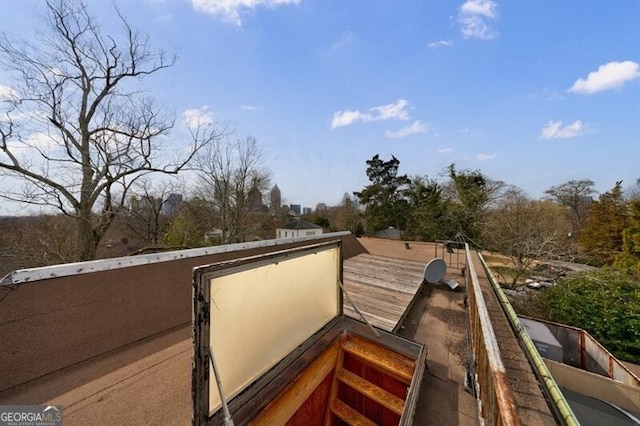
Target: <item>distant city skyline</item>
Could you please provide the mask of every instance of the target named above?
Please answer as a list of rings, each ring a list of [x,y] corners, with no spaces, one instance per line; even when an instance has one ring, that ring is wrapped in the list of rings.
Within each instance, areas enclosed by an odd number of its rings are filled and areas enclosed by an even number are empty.
[[[174,129],[164,142],[168,152],[185,150],[186,124],[197,118],[236,130],[234,137],[254,136],[264,154],[263,164],[283,191],[282,203],[314,207],[318,202],[338,206],[344,193],[356,192],[368,184],[365,161],[377,154],[387,160],[393,153],[400,161],[400,173],[439,179],[447,166],[454,162],[459,169],[480,170],[490,178],[516,185],[535,198],[543,197],[545,189],[572,179],[592,179],[599,193],[609,190],[620,179],[628,189],[640,175],[640,3],[636,1],[596,1],[528,2],[481,0],[442,2],[325,1],[291,0],[220,3],[214,0],[119,2],[119,8],[137,30],[148,36],[152,45],[179,55],[176,65],[145,80],[143,89],[176,118]],[[43,28],[44,3],[33,0],[3,2],[3,31],[12,36],[27,37]],[[120,25],[110,2],[88,1],[88,7],[102,28],[119,36]],[[0,100],[14,93],[20,82],[8,72],[0,68]],[[2,200],[0,215],[33,211]],[[0,189],[16,188],[20,183],[2,178]],[[33,140],[47,144],[47,133],[32,134]]]

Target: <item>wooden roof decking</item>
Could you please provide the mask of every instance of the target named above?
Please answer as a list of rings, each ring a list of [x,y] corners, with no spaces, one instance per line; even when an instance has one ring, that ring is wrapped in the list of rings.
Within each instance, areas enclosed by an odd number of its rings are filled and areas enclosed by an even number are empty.
[[[343,266],[343,277],[345,289],[358,308],[372,325],[387,331],[392,331],[403,316],[421,286],[423,279],[424,264],[420,262],[379,256],[368,254],[361,254],[344,261]],[[345,315],[360,320],[362,320],[345,296],[343,306]]]

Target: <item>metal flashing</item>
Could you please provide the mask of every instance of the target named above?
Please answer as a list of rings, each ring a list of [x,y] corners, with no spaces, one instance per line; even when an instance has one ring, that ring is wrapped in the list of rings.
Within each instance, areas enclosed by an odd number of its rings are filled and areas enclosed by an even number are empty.
[[[137,266],[217,254],[263,247],[275,246],[293,243],[339,237],[350,235],[350,231],[343,231],[312,236],[282,239],[275,239],[208,247],[126,257],[113,258],[48,266],[43,267],[17,270],[10,272],[0,280],[0,286],[12,285],[54,278]]]

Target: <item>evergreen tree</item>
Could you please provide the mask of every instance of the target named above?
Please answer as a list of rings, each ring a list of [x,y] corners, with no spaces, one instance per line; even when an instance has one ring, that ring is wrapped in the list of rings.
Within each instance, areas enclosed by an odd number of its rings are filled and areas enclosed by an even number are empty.
[[[628,207],[624,199],[621,185],[622,181],[616,182],[616,184],[613,189],[600,195],[599,200],[593,202],[590,214],[590,219],[584,227],[580,237],[580,241],[583,245],[584,250],[595,259],[606,264],[612,264],[616,256],[622,252],[623,246],[623,232],[627,226],[628,218]]]
[[[425,177],[415,177],[412,181],[407,193],[409,205],[409,211],[407,224],[405,234],[407,238],[422,241],[433,241],[446,238],[450,235],[445,225],[446,203],[442,196],[442,188],[435,180],[431,180]]]
[[[405,197],[408,186],[411,182],[407,175],[397,175],[400,162],[394,155],[389,161],[382,161],[377,153],[372,159],[366,161],[367,167],[366,173],[371,183],[359,192],[354,192],[361,204],[365,206],[364,215],[369,231],[377,231],[392,226],[400,230],[405,229],[408,211],[408,203]]]
[[[631,201],[630,206],[630,214],[628,220],[628,225],[623,232],[623,252],[616,259],[615,266],[624,269],[629,269],[639,277],[640,277],[640,198]]]

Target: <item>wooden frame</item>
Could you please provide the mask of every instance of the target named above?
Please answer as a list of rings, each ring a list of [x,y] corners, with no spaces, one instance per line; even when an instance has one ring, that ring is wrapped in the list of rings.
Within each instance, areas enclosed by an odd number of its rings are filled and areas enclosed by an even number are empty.
[[[341,400],[339,394],[355,392],[395,416],[399,424],[411,424],[426,357],[424,346],[381,330],[376,337],[365,324],[342,315],[342,293],[339,291],[339,314],[287,355],[279,362],[228,402],[228,407],[235,425],[249,424],[254,421],[258,424],[284,424],[315,397],[328,401],[314,419],[331,424],[331,418],[351,419],[354,424],[368,424],[365,415]],[[320,244],[201,267],[194,270],[194,311],[193,315],[194,355],[192,384],[194,424],[224,424],[222,408],[214,413],[209,413],[209,389],[215,378],[209,376],[209,358],[208,353],[210,329],[209,316],[209,279],[214,276],[306,255],[331,248],[340,247],[339,240]],[[404,390],[400,397],[391,393],[375,383],[377,371],[386,371],[391,381],[398,380]],[[342,368],[343,359],[358,367],[364,374]],[[412,367],[408,369],[398,360],[411,360]],[[342,259],[340,254],[339,277],[342,281]],[[354,362],[353,357],[359,357],[360,361]]]

